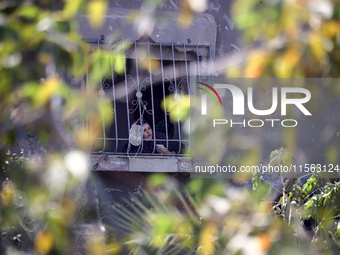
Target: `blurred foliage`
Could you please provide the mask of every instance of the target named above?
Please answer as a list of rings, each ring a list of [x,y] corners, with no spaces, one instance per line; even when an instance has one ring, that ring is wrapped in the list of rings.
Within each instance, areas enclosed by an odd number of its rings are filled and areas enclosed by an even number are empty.
[[[84,197],[82,186],[90,176],[89,152],[104,123],[110,123],[113,116],[106,111],[107,103],[96,90],[96,80],[110,73],[111,67],[118,73],[123,72],[124,64],[122,51],[105,52],[98,50],[91,55],[90,47],[79,37],[75,14],[86,13],[90,15],[90,24],[95,27],[101,27],[108,3],[103,0],[85,1],[81,0],[53,1],[35,0],[27,2],[5,0],[0,3],[0,137],[2,144],[0,155],[1,171],[0,182],[0,254],[219,254],[339,254],[339,182],[324,182],[315,173],[306,180],[298,179],[292,186],[283,188],[283,195],[276,201],[269,200],[272,188],[264,181],[257,180],[254,191],[219,179],[193,179],[183,187],[174,179],[164,175],[152,176],[148,181],[149,190],[126,200],[124,204],[114,204],[115,225],[105,225],[97,219],[100,211],[97,207],[100,201],[91,204]],[[227,76],[246,77],[275,76],[280,77],[338,77],[340,53],[339,17],[340,7],[338,1],[268,1],[248,0],[234,2],[234,17],[239,29],[243,32],[246,45],[256,44],[257,48],[250,51],[245,66],[237,66],[227,70]],[[171,115],[173,121],[187,118],[190,106],[188,97],[175,94],[169,96],[163,105]],[[189,26],[195,13],[204,11],[208,2],[204,0],[196,1],[184,0],[180,14],[180,26]],[[150,31],[155,23],[151,17],[160,0],[148,0],[144,6],[149,8],[138,16],[140,32]],[[219,161],[223,156],[224,148],[220,141],[211,141],[205,131],[198,126],[196,130],[202,136],[200,148],[214,152],[218,143],[219,152],[214,154],[212,161]],[[244,159],[251,166],[258,156],[251,146],[249,156]],[[150,63],[150,59],[145,58],[142,67],[151,69],[159,67],[159,62]],[[86,71],[92,74],[87,89],[79,81],[84,78]],[[338,152],[331,148],[328,157],[332,160],[338,160]],[[243,137],[234,137],[228,142],[241,146]],[[272,164],[282,164],[275,161],[278,151],[271,154]],[[221,135],[231,134],[230,129]]]
[[[296,230],[309,236],[312,244],[323,249],[323,253],[338,254],[340,250],[339,219],[340,215],[339,204],[340,197],[339,192],[339,182],[328,182],[318,174],[314,173],[305,183],[300,177],[295,183],[280,199],[278,204],[274,206],[274,212],[285,219],[291,224],[296,226]],[[303,231],[301,229],[303,225]]]
[[[172,121],[177,122],[181,121],[188,120],[190,115],[190,98],[188,95],[175,93],[176,94],[171,94],[164,99],[161,106],[163,110],[168,112]]]
[[[178,25],[182,27],[183,28],[188,28],[191,24],[193,20],[195,13],[198,13],[203,12],[207,9],[208,1],[209,0],[185,0],[181,1],[181,9],[178,16]]]
[[[121,237],[124,251],[134,254],[338,254],[340,249],[339,224],[339,183],[335,180],[329,180],[315,173],[310,175],[288,180],[278,175],[279,186],[274,186],[272,181],[260,175],[252,177],[253,191],[243,184],[215,179],[191,179],[184,188],[174,179],[164,175],[150,176],[148,189],[139,197],[133,197],[125,202],[114,206],[114,212],[122,217],[116,226],[125,233],[125,239]],[[226,77],[277,77],[281,78],[302,77],[338,77],[340,58],[339,50],[340,42],[339,16],[340,8],[338,1],[317,0],[313,1],[272,1],[248,0],[234,2],[232,14],[238,28],[241,32],[243,46],[247,51],[245,63],[226,69]],[[209,135],[209,121],[201,122],[190,122],[197,138],[192,148],[202,150],[198,154],[207,156],[209,163],[221,162],[228,146],[248,154],[243,158],[237,157],[235,162],[227,162],[236,165],[255,165],[261,157],[260,149],[251,138],[244,135],[236,137],[232,130],[226,129],[223,134],[214,137],[224,137],[218,141],[213,140]],[[268,166],[290,165],[295,162],[294,156],[285,146],[280,149],[273,151],[269,157]],[[182,26],[189,26],[195,11],[189,7],[189,1],[183,1],[180,20]],[[297,134],[293,129],[283,134],[284,140],[294,153]],[[175,95],[170,95],[163,104],[163,109],[173,109]],[[337,147],[331,147],[326,156],[334,162],[338,157]],[[320,89],[326,90],[326,94],[339,93],[337,86],[320,86]],[[208,120],[227,115],[213,108]],[[185,114],[186,107],[184,107],[175,118]],[[191,110],[200,109],[195,105],[191,105]],[[196,104],[195,100],[191,100],[191,104]]]
[[[243,1],[236,1],[233,7],[233,15],[237,28],[241,30],[243,35],[242,42],[244,47],[251,45],[256,46],[249,53],[245,67],[235,67],[227,71],[228,75],[235,77],[278,77],[282,78],[295,77],[339,77],[340,53],[340,25],[339,21],[340,5],[338,1],[319,0],[303,1],[288,1],[282,0],[274,1],[247,0]]]
[[[94,227],[87,232],[100,233],[81,241],[74,227],[84,218],[93,218],[92,206],[87,206],[81,190],[88,179],[90,172],[89,152],[104,123],[109,124],[113,118],[112,114],[108,114],[106,98],[96,92],[98,80],[113,68],[117,73],[121,73],[124,67],[122,50],[116,49],[107,54],[102,51],[91,52],[89,45],[80,37],[76,14],[90,14],[89,23],[95,27],[101,26],[108,4],[106,0],[90,1],[77,0],[55,1],[5,1],[0,2],[0,137],[1,141],[0,156],[1,171],[0,178],[0,229],[1,233],[0,246],[0,254],[85,254],[89,249],[94,254],[101,254],[109,248],[112,254],[119,249],[119,245],[104,246],[102,231]],[[87,72],[97,79],[89,80],[86,85],[81,83]]]
[[[121,240],[123,253],[138,254],[288,254],[338,254],[340,237],[338,231],[338,224],[339,210],[338,206],[339,194],[339,183],[329,183],[325,186],[317,183],[319,179],[314,175],[308,179],[306,183],[301,186],[301,180],[297,180],[292,189],[286,191],[283,197],[273,204],[269,200],[271,193],[270,185],[264,183],[260,185],[253,191],[232,185],[227,185],[224,180],[208,179],[194,179],[188,182],[185,186],[172,177],[158,174],[148,178],[148,189],[139,196],[133,196],[114,206],[110,214],[116,215],[116,220],[112,226],[107,228],[108,237]]]

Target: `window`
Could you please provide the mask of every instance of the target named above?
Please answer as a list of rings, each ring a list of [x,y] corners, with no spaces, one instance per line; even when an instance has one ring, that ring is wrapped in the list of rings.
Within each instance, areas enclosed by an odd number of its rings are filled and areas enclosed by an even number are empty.
[[[94,168],[101,171],[184,172],[189,172],[191,168],[190,160],[183,153],[183,147],[189,148],[189,143],[184,136],[182,123],[170,121],[169,112],[164,110],[161,105],[165,97],[195,93],[190,87],[196,86],[196,79],[203,81],[210,81],[210,77],[203,77],[204,72],[202,62],[214,58],[216,44],[217,26],[214,16],[207,13],[201,13],[194,16],[190,27],[184,29],[177,27],[178,13],[165,11],[156,16],[159,25],[155,26],[151,34],[141,36],[130,21],[134,14],[131,9],[119,8],[109,8],[102,26],[95,28],[90,25],[87,14],[77,16],[80,32],[93,51],[101,50],[111,54],[112,49],[116,47],[124,47],[125,58],[124,71],[121,75],[113,72],[103,79],[96,81],[98,92],[107,97],[107,110],[114,115],[114,121],[111,127],[102,128],[102,133],[98,140],[101,145],[94,148],[91,158]],[[172,142],[180,145],[175,146],[175,155],[162,155],[155,153],[155,146],[160,139],[150,141],[152,150],[145,154],[141,148],[137,153],[127,147],[129,136],[129,131],[134,121],[140,118],[144,110],[143,117],[151,124],[154,134],[158,130],[166,130],[161,142],[164,144]],[[111,38],[112,34],[116,36],[118,43],[112,44],[107,43],[105,38]],[[85,82],[92,76],[88,72]],[[127,40],[133,44],[122,43]]]
[[[178,156],[184,156],[185,149],[189,148],[189,142],[184,135],[182,123],[178,121],[172,121],[169,116],[171,110],[166,108],[163,103],[168,97],[176,99],[184,95],[190,95],[191,78],[196,74],[200,75],[200,69],[198,63],[203,60],[211,58],[211,50],[209,45],[165,43],[155,43],[149,38],[137,40],[132,45],[122,44],[125,57],[124,64],[124,73],[116,74],[111,65],[111,74],[99,80],[95,81],[99,94],[106,97],[107,103],[107,110],[114,115],[114,122],[107,127],[103,124],[102,134],[98,139],[101,145],[94,148],[93,152],[119,155],[124,156],[160,156],[156,149],[157,144],[162,144]],[[152,139],[144,139],[139,146],[129,145],[130,128],[135,123],[139,124],[140,119],[146,120],[150,124],[153,135]],[[107,54],[112,54],[111,50],[106,48],[114,47],[119,44],[106,45],[103,38],[97,41],[97,45],[93,44],[93,50],[107,50]],[[89,72],[85,80],[88,81],[93,78]],[[173,105],[172,111],[178,106]],[[177,104],[175,99],[172,104]]]

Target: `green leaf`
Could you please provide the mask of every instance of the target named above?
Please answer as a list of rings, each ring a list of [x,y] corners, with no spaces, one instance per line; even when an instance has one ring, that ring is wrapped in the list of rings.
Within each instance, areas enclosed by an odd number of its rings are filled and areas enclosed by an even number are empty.
[[[153,174],[148,178],[147,182],[149,186],[154,188],[157,187],[161,186],[161,185],[165,184],[165,183],[168,179],[167,175],[166,174],[158,173],[157,174]]]
[[[35,19],[41,12],[41,10],[35,6],[33,5],[25,5],[19,9],[17,15],[26,18]]]
[[[188,190],[191,192],[195,192],[202,189],[203,185],[203,179],[194,179],[192,180],[191,180],[187,186]]]

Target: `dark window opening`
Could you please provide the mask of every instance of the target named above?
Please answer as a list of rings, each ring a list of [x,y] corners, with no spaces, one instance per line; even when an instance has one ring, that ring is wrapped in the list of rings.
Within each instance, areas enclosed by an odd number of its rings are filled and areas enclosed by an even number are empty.
[[[144,42],[135,42],[130,49],[125,52],[126,59],[124,60],[125,66],[123,74],[114,74],[113,80],[111,75],[103,78],[97,85],[99,93],[107,97],[107,110],[111,112],[114,116],[114,122],[105,128],[104,122],[101,136],[96,139],[100,142],[93,149],[93,153],[102,152],[110,154],[129,155],[133,156],[142,154],[155,155],[159,155],[156,150],[156,144],[160,143],[169,148],[177,155],[183,155],[185,148],[189,148],[188,140],[185,139],[182,123],[170,119],[170,110],[164,111],[163,103],[167,97],[174,99],[190,94],[190,79],[191,75],[190,70],[191,65],[198,67],[202,57],[196,52],[210,52],[209,46],[204,46],[180,44],[163,44]],[[153,135],[153,139],[145,139],[137,148],[129,145],[130,127],[141,118],[145,120],[151,125]],[[176,105],[176,100],[171,101]],[[173,105],[173,110],[178,106]],[[151,67],[151,63],[156,66]],[[199,76],[199,70],[196,70]]]

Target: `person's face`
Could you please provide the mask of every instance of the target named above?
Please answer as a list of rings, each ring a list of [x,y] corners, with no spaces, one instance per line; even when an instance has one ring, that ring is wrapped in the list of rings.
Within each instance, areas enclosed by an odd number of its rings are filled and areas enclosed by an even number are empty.
[[[143,126],[144,129],[143,134],[143,139],[152,139],[152,130],[149,124],[145,123]]]

